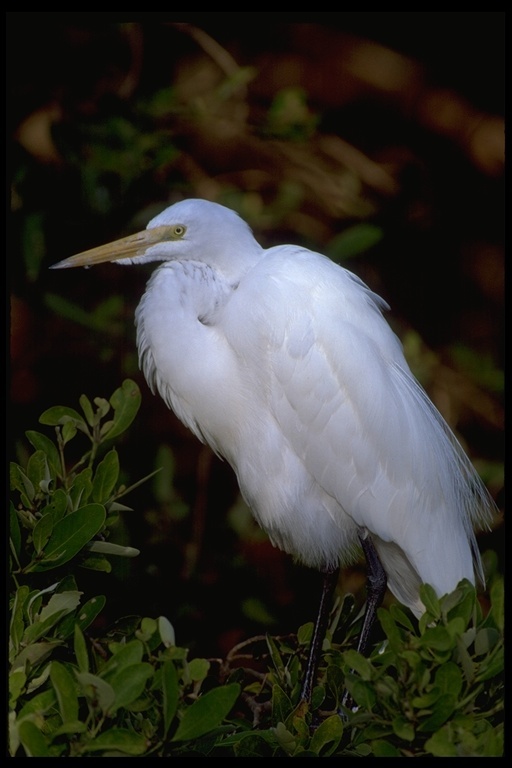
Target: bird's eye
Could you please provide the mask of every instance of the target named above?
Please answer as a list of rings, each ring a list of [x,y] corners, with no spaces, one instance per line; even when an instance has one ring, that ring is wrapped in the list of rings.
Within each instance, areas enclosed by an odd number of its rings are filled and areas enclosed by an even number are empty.
[[[173,228],[173,234],[176,236],[181,237],[185,234],[186,228],[184,225],[175,225]]]

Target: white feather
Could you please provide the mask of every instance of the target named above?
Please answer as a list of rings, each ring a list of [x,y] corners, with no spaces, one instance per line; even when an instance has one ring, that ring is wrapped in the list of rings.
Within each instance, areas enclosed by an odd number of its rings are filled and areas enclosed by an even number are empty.
[[[136,313],[137,335],[141,365],[148,382],[190,430],[232,465],[247,503],[274,543],[306,564],[321,568],[350,562],[358,551],[358,532],[369,531],[388,576],[388,586],[397,598],[418,614],[422,611],[418,593],[420,582],[430,583],[440,595],[452,590],[463,577],[474,582],[474,568],[481,576],[481,565],[472,527],[490,525],[494,504],[457,440],[410,372],[400,344],[381,314],[388,306],[353,275],[321,255],[293,245],[264,249],[258,244],[246,224],[230,210],[206,201],[186,200],[162,212],[147,227],[181,225],[187,229],[182,239],[154,244],[131,262],[163,260],[152,276]]]

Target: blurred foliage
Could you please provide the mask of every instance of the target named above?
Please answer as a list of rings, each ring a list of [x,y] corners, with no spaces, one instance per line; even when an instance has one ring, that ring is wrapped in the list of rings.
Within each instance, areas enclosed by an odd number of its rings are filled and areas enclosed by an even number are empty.
[[[314,625],[304,624],[294,636],[261,635],[234,646],[223,659],[191,657],[188,649],[177,644],[174,627],[165,616],[116,616],[111,626],[102,626],[106,596],[94,594],[91,572],[111,573],[111,558],[138,556],[138,551],[113,541],[120,517],[135,513],[119,501],[149,478],[125,487],[115,442],[132,424],[140,408],[140,391],[134,382],[125,380],[109,399],[80,397],[81,412],[66,406],[53,406],[40,415],[40,424],[55,431],[53,440],[44,432],[27,430],[26,438],[31,447],[22,464],[11,463],[9,682],[9,753],[10,757],[151,756],[321,757],[342,756],[500,756],[503,752],[503,652],[504,606],[503,581],[492,552],[485,557],[488,585],[482,608],[472,585],[463,581],[453,593],[439,601],[430,587],[424,586],[421,594],[426,611],[419,623],[396,604],[378,611],[382,638],[367,659],[349,647],[360,627],[360,615],[351,594],[334,607],[310,707],[300,700],[301,681]]]
[[[8,415],[8,438],[22,465],[26,449],[18,439],[50,403],[71,401],[100,384],[112,391],[127,376],[148,392],[137,365],[132,318],[148,272],[111,265],[79,273],[48,271],[50,265],[71,254],[143,228],[153,215],[182,197],[205,197],[233,207],[247,219],[264,246],[293,241],[323,252],[352,269],[391,304],[390,321],[402,339],[413,370],[463,442],[501,508],[503,501],[503,72],[500,67],[500,14],[422,13],[335,14],[317,24],[292,24],[277,14],[207,14],[196,23],[149,22],[117,23],[110,15],[8,14],[8,156],[12,209],[9,221],[8,274],[11,291],[11,399]],[[163,467],[153,481],[133,490],[134,505],[144,512],[119,521],[118,540],[141,551],[139,558],[114,563],[108,583],[97,573],[98,588],[108,596],[105,611],[168,616],[195,653],[224,655],[238,642],[271,626],[278,633],[307,622],[316,612],[315,575],[272,548],[241,502],[232,473],[191,437],[158,399],[146,396],[128,444],[122,439],[126,477],[146,476]],[[356,566],[343,574],[341,586],[363,600],[364,572]],[[495,549],[503,560],[504,538],[498,520],[495,533],[481,537],[482,547]]]

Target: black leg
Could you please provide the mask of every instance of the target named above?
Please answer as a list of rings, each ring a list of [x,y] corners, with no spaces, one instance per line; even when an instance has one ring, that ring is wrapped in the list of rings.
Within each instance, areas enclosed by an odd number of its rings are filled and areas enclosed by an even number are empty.
[[[305,673],[303,680],[300,701],[310,704],[312,692],[315,681],[322,648],[323,641],[325,637],[333,595],[337,584],[339,572],[339,568],[324,571],[324,576],[323,585],[319,609],[311,642]]]
[[[364,534],[359,533],[359,536],[366,560],[367,568],[367,594],[365,614],[358,642],[357,649],[360,653],[364,654],[367,648],[370,633],[376,617],[376,613],[378,608],[382,602],[387,586],[387,577],[372,540],[368,533]],[[345,691],[342,698],[342,706],[348,708],[352,707],[352,701],[348,692],[349,691]]]
[[[365,555],[367,566],[367,592],[366,609],[363,624],[359,638],[357,649],[359,652],[364,654],[366,650],[371,629],[375,620],[377,610],[382,602],[387,586],[387,577],[372,540],[369,534],[359,534],[360,541]]]
[[[323,585],[319,609],[315,625],[302,686],[300,701],[309,705],[316,677],[323,642],[327,628],[332,599],[338,580],[339,568],[324,571]],[[359,536],[367,564],[367,593],[366,608],[357,648],[360,653],[364,653],[367,647],[371,629],[375,620],[377,610],[383,599],[387,584],[387,578],[370,535],[366,533]],[[349,707],[351,703],[349,694],[346,690],[342,698],[342,706]]]

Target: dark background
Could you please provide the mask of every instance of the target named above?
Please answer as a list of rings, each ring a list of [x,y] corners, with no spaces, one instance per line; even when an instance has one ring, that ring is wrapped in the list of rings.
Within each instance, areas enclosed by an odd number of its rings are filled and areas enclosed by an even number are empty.
[[[167,616],[177,628],[178,641],[204,654],[225,653],[234,642],[268,629],[286,633],[315,615],[319,578],[270,546],[241,506],[231,471],[197,443],[148,389],[138,370],[132,317],[150,270],[103,265],[91,271],[49,271],[48,266],[74,253],[143,228],[154,214],[181,197],[205,197],[234,206],[248,220],[262,244],[301,243],[341,259],[392,305],[390,322],[402,338],[413,369],[458,434],[501,507],[502,503],[503,283],[504,247],[504,12],[487,13],[228,13],[162,14],[12,13],[7,13],[7,165],[10,184],[6,260],[9,291],[8,454],[20,460],[25,429],[37,429],[40,412],[55,404],[77,407],[79,395],[109,397],[127,375],[139,382],[144,400],[137,421],[118,446],[123,472],[131,483],[163,464],[160,479],[134,492],[118,538],[141,548],[139,559],[116,565],[113,576],[91,576],[90,588],[109,595],[107,621],[126,613]],[[362,569],[344,572],[340,588],[360,593],[365,580]],[[502,556],[503,536],[498,522],[496,532],[479,540]],[[340,237],[354,232],[358,247],[341,252]],[[379,235],[365,249],[367,233]]]

